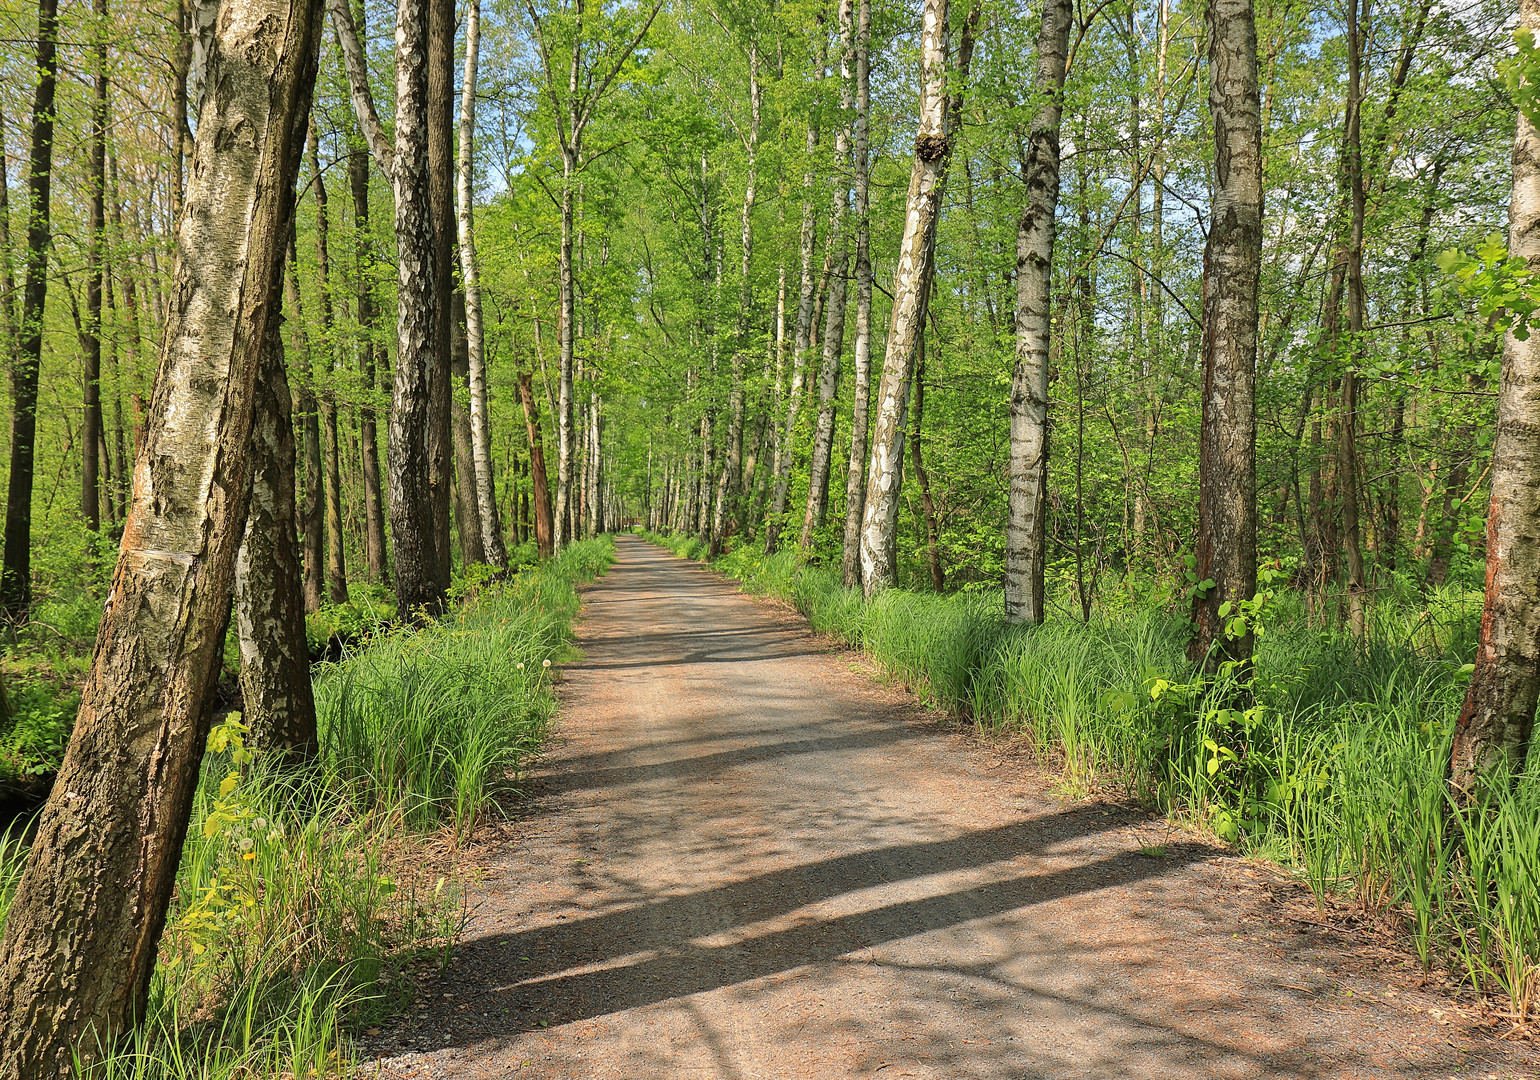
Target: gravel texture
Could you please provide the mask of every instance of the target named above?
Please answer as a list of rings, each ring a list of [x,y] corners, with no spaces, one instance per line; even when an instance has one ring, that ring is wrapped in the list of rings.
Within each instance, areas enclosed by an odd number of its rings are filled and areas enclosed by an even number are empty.
[[[521,813],[486,830],[465,941],[417,1010],[364,1045],[383,1077],[535,1077],[568,1080],[929,1078],[1540,1077],[1533,1045],[1479,1024],[1440,985],[1419,978],[1404,952],[1314,916],[1294,885],[1129,808],[1053,797],[1043,773],[958,733],[875,680],[857,655],[832,649],[787,612],[741,595],[714,573],[631,538],[618,540],[619,564],[588,591],[579,642],[587,658],[565,669],[559,737],[533,778]]]

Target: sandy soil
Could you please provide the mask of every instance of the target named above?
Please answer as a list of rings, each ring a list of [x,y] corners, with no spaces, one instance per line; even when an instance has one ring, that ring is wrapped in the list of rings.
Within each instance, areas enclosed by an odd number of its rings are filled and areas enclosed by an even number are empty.
[[[465,942],[421,1009],[366,1044],[386,1076],[601,1078],[1011,1078],[1540,1076],[1532,1045],[1476,1028],[1410,971],[1405,955],[1291,916],[1270,875],[1129,809],[1053,798],[1043,775],[963,738],[872,679],[853,655],[829,650],[800,621],[741,595],[709,571],[623,537],[618,566],[589,591],[579,640],[587,659],[566,670],[559,738],[533,779],[526,812],[490,831]]]

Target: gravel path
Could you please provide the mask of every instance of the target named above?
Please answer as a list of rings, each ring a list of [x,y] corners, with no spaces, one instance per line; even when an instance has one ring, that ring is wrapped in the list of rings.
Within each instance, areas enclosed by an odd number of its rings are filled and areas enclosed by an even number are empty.
[[[828,651],[797,618],[740,595],[711,572],[628,537],[618,540],[619,564],[589,591],[579,640],[587,659],[567,669],[559,738],[533,781],[530,809],[477,853],[482,872],[467,938],[427,1005],[370,1044],[385,1076],[608,1078],[996,1078],[1540,1076],[1527,1049],[1471,1030],[1442,998],[1421,993],[1403,958],[1285,916],[1271,877],[1179,834],[1159,856],[1140,851],[1165,839],[1162,823],[1111,806],[1054,799],[1040,774],[964,740],[871,679],[852,654]]]

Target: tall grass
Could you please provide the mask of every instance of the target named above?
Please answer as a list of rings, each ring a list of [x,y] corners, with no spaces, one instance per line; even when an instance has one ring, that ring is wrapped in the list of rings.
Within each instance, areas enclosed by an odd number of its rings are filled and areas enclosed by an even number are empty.
[[[314,671],[322,749],[318,763],[301,773],[280,771],[246,748],[240,719],[232,717],[212,732],[153,985],[149,1015],[127,1043],[101,1047],[91,1040],[76,1047],[77,1072],[90,1080],[230,1080],[263,1077],[350,1077],[357,1073],[347,1033],[386,1016],[410,999],[416,966],[446,960],[464,915],[452,870],[434,870],[426,845],[435,838],[462,841],[499,793],[516,787],[519,771],[539,746],[555,707],[548,663],[564,658],[579,600],[574,586],[602,572],[614,556],[610,541],[603,539],[571,545],[559,557],[501,583],[483,583],[441,622],[378,636],[359,653]],[[18,835],[0,836],[0,923],[26,856]]]
[[[1379,602],[1367,643],[1312,626],[1299,597],[1283,592],[1270,609],[1256,662],[1255,708],[1242,717],[1217,705],[1214,691],[1194,683],[1185,656],[1185,613],[1152,603],[1099,608],[1088,623],[1062,617],[1032,628],[1005,626],[998,592],[939,595],[889,590],[867,603],[827,568],[802,564],[794,551],[769,556],[741,547],[715,563],[749,589],[794,603],[816,629],[865,651],[924,700],[988,729],[1024,735],[1042,758],[1060,765],[1065,785],[1076,791],[1112,784],[1167,813],[1200,822],[1244,849],[1281,860],[1308,883],[1319,899],[1350,897],[1367,912],[1399,923],[1425,963],[1448,962],[1475,988],[1503,994],[1516,1018],[1540,1014],[1540,754],[1478,807],[1457,805],[1448,797],[1445,774],[1454,717],[1464,693],[1481,608],[1479,597],[1452,590]],[[699,558],[700,549],[675,540],[670,549]]]

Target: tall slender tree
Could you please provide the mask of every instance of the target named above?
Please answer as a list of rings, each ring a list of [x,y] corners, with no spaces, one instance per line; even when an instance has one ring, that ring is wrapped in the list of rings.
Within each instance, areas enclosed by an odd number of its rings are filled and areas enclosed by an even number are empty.
[[[1252,0],[1209,0],[1207,15],[1210,108],[1215,142],[1212,205],[1204,262],[1202,417],[1200,432],[1198,526],[1195,573],[1198,584],[1192,600],[1194,631],[1188,647],[1189,657],[1213,672],[1224,662],[1250,663],[1255,633],[1240,606],[1255,597],[1257,563],[1255,375],[1262,231],[1262,162],[1257,40]]]
[[[1015,356],[1010,399],[1010,480],[1006,529],[1005,614],[1008,622],[1040,623],[1044,618],[1048,465],[1049,461],[1048,388],[1050,366],[1052,269],[1060,179],[1060,130],[1073,8],[1072,0],[1047,0],[1037,43],[1036,93],[1040,104],[1031,124],[1020,170],[1026,192],[1025,205],[1017,228],[1016,263]]]
[[[952,148],[947,73],[949,47],[948,0],[925,0],[921,23],[921,94],[919,120],[907,199],[904,230],[895,273],[892,310],[877,401],[861,537],[862,587],[868,597],[896,583],[896,532],[909,390],[918,342],[925,321],[934,256],[934,228]]]
[[[0,568],[0,609],[11,619],[25,619],[30,612],[32,596],[31,553],[32,503],[39,375],[48,280],[48,262],[51,237],[51,191],[57,81],[59,21],[57,0],[39,0],[35,68],[37,75],[32,111],[31,146],[28,165],[27,247],[19,344],[12,370],[12,423],[3,564]]]

